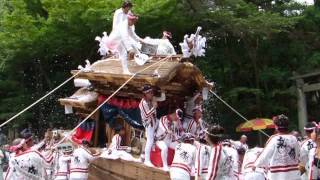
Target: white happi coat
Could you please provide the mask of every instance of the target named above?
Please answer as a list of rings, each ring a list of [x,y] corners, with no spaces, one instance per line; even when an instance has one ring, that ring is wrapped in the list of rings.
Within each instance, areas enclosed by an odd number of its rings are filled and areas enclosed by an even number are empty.
[[[73,155],[71,159],[70,168],[70,179],[74,179],[81,178],[87,179],[88,177],[88,171],[89,163],[98,157],[98,156],[93,155],[91,152],[84,147],[80,146],[79,148],[74,150]]]
[[[55,176],[55,180],[67,180],[69,178],[70,174],[70,165],[72,156],[70,155],[65,155],[67,154],[60,156],[58,160],[57,170]]]
[[[299,156],[300,164],[301,166],[305,167],[306,171],[306,177],[308,177],[309,167],[309,154],[311,150],[311,149],[316,148],[316,144],[312,139],[308,139],[306,140],[301,143],[300,152],[300,158]]]
[[[195,175],[196,179],[199,175],[202,178],[200,179],[205,179],[207,175],[208,171],[209,162],[210,158],[211,147],[209,145],[201,144],[200,143],[196,145],[197,148],[195,162]]]
[[[171,143],[176,142],[176,141],[181,135],[183,128],[181,127],[177,127],[180,125],[177,121],[176,126],[175,123],[170,121],[168,118],[168,116],[163,116],[162,118],[161,116],[159,123],[156,133],[156,137],[157,141],[163,141],[169,146]],[[169,133],[170,131],[171,133],[171,134]]]
[[[139,104],[140,114],[141,112],[141,117],[143,124],[145,128],[149,126],[151,122],[152,122],[154,126],[153,127],[155,128],[157,124],[156,119],[156,107],[155,109],[152,105],[152,102],[161,102],[166,100],[166,96],[165,93],[161,93],[161,96],[159,97],[153,97],[152,101],[150,102],[151,103],[147,102],[143,97]]]
[[[176,55],[176,54],[175,50],[173,46],[168,39],[159,39],[158,43],[157,54],[158,55]]]
[[[11,156],[9,163],[9,167],[7,171],[7,173],[5,177],[5,180],[28,180],[32,179],[39,180],[43,180],[47,178],[46,169],[44,168],[50,166],[51,163],[53,158],[52,155],[48,156],[49,157],[44,157],[40,152],[32,150],[29,150],[17,155]]]
[[[127,19],[119,23],[118,28],[114,29],[110,34],[107,40],[107,42],[106,44],[108,48],[109,49],[113,52],[117,52],[120,53],[120,59],[121,57],[122,53],[126,53],[126,52],[136,48],[139,49],[138,43],[141,38],[136,34],[134,30],[134,26],[130,26],[128,25],[128,21]]]
[[[168,167],[167,159],[168,155],[168,148],[174,149],[177,143],[177,139],[178,139],[180,134],[178,133],[180,132],[178,128],[174,126],[174,123],[169,120],[168,117],[169,116],[163,116],[160,120],[156,133],[156,144],[161,150],[161,157],[163,165],[163,167],[167,169]]]
[[[232,141],[232,143],[236,149],[241,149],[241,148],[245,150],[246,151],[249,149],[247,144],[245,144],[239,141]]]
[[[277,134],[270,137],[264,149],[260,155],[254,163],[255,167],[269,167],[268,175],[268,179],[273,180],[285,179],[296,180],[300,179],[300,173],[298,168],[300,147],[296,137],[292,135],[288,134]]]
[[[194,165],[195,156],[196,152],[196,148],[193,144],[185,143],[178,143],[175,149],[175,154],[170,170],[170,175],[171,179],[180,180],[186,180],[190,179],[192,169]]]
[[[266,166],[265,168],[261,168],[257,167],[254,172],[253,169],[252,169],[256,160],[263,150],[263,148],[262,148],[254,147],[256,148],[249,149],[245,154],[243,160],[242,166],[241,168],[241,172],[243,176],[243,180],[265,180],[266,170]]]
[[[127,14],[125,14],[122,8],[120,8],[116,10],[113,17],[113,23],[112,30],[116,30],[123,21],[127,20],[128,16],[127,18]],[[128,11],[128,13],[131,13],[131,11]]]
[[[309,168],[308,171],[308,180],[319,179],[320,179],[320,161],[316,158],[315,157],[316,152],[316,148],[312,148],[309,152],[308,156],[309,161],[307,163]]]
[[[235,180],[238,180],[240,172],[239,171],[239,159],[238,152],[235,148],[227,146],[225,146],[223,147],[227,155],[228,155],[229,161],[232,161],[232,173],[230,178],[228,179],[233,180],[231,179]]]
[[[206,180],[233,180],[234,178],[234,174],[233,170],[234,164],[232,156],[228,154],[227,149],[226,147],[222,147],[220,144],[213,147],[212,146],[211,152],[208,170],[208,174],[207,175]]]
[[[198,96],[202,96],[199,94],[196,95],[188,99],[186,105],[185,111],[185,115],[184,122],[188,122],[193,119],[193,110],[196,106],[195,101],[198,97]]]
[[[51,165],[46,167],[46,173],[48,178],[51,179],[53,178],[51,177],[53,177],[55,173],[56,167],[57,166],[60,152],[54,151],[53,153],[49,150],[45,150],[40,153],[45,157],[47,157],[52,155],[52,160]]]
[[[141,115],[142,122],[145,128],[149,127],[147,126],[152,126],[154,130],[154,128],[156,124],[156,108],[152,106],[152,104],[147,102],[144,98],[140,101],[139,106],[139,107]]]
[[[188,133],[190,133],[197,139],[203,138],[205,135],[204,128],[202,122],[202,118],[201,120],[200,118],[198,123],[193,119],[187,123],[188,124],[183,127],[188,127],[184,130]]]

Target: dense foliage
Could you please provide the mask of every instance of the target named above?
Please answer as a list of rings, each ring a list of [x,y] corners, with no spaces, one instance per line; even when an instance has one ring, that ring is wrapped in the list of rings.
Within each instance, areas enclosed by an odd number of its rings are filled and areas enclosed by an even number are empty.
[[[133,11],[140,16],[136,32],[141,36],[160,37],[162,30],[171,31],[174,35],[173,43],[178,51],[178,44],[182,39],[184,34],[193,32],[198,25],[202,26],[208,39],[207,57],[198,59],[196,63],[204,73],[207,78],[216,82],[218,95],[220,95],[248,118],[263,117],[269,117],[275,114],[284,113],[288,114],[292,119],[296,120],[296,104],[294,82],[289,80],[293,72],[304,73],[313,71],[320,66],[320,53],[319,49],[320,11],[317,6],[303,6],[287,0],[264,1],[256,0],[226,0],[222,1],[198,0],[133,0],[134,4]],[[113,12],[121,5],[121,0],[0,0],[0,120],[4,121],[49,91],[70,76],[69,72],[87,59],[93,61],[99,58],[94,37],[105,31],[110,32]],[[57,102],[57,98],[69,95],[75,90],[70,82],[69,84],[10,124],[7,128],[14,126],[20,128],[30,122],[34,128],[46,127],[51,123],[59,126],[72,127],[72,117],[66,117]],[[232,131],[242,120],[215,99],[211,99],[207,109],[207,119],[227,125]],[[320,104],[313,102],[310,106],[314,107]],[[312,116],[320,115],[313,112]]]

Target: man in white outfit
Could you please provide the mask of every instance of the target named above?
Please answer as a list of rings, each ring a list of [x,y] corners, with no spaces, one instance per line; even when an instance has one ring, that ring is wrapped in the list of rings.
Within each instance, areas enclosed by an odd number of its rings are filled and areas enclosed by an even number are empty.
[[[189,121],[187,125],[184,125],[185,128],[186,126],[186,131],[187,133],[191,133],[195,138],[197,140],[204,138],[205,136],[204,128],[202,122],[202,107],[200,106],[196,106],[193,110],[193,119]]]
[[[139,107],[141,115],[142,122],[144,126],[146,134],[146,138],[145,153],[145,159],[144,163],[148,166],[153,166],[153,165],[150,160],[150,154],[152,146],[154,142],[154,132],[158,124],[156,116],[157,102],[158,101],[164,101],[166,98],[164,93],[161,93],[161,97],[160,98],[154,97],[154,93],[153,89],[150,85],[146,84],[144,86],[142,90],[143,94],[143,98],[140,102]]]
[[[186,125],[190,124],[189,123],[193,118],[193,111],[195,107],[201,107],[202,109],[203,100],[202,95],[201,93],[197,93],[192,97],[188,98],[185,106],[184,124],[185,125],[184,128],[187,129]]]
[[[233,147],[231,142],[229,141],[231,140],[224,140],[222,143],[222,145],[225,151],[228,156],[229,161],[233,162],[232,163],[232,171],[233,169],[232,176],[231,175],[230,180],[238,180],[239,178],[240,173],[239,170],[240,170],[239,165],[239,158],[238,151]]]
[[[167,159],[168,155],[168,148],[170,148],[174,149],[177,144],[177,139],[179,139],[179,133],[180,131],[179,122],[182,118],[183,117],[183,113],[181,109],[177,109],[175,112],[170,114],[166,116],[161,117],[156,133],[156,144],[161,150],[161,157],[164,171],[169,171]]]
[[[64,143],[66,144],[62,144],[58,145],[58,149],[62,149],[62,153],[64,153],[58,159],[58,165],[56,166],[55,173],[55,180],[68,180],[70,175],[70,165],[72,157],[73,148],[71,144]]]
[[[131,147],[122,145],[122,137],[126,136],[125,135],[125,129],[121,126],[119,126],[115,128],[115,134],[112,139],[112,141],[107,151],[102,154],[101,157],[104,157],[110,159],[118,159],[118,158],[129,161],[139,161],[133,157],[129,152],[131,152]]]
[[[172,164],[170,168],[170,176],[171,180],[190,180],[191,174],[195,159],[196,151],[196,147],[192,144],[194,143],[194,139],[193,135],[189,133],[185,133],[182,137],[182,143],[177,144],[176,148],[175,149],[175,155]]]
[[[171,37],[172,39],[172,35],[171,33],[167,31],[163,31],[163,35],[162,39],[159,39],[157,53],[157,55],[176,55],[176,53],[174,48],[170,41]]]
[[[241,171],[243,178],[243,180],[264,180],[266,179],[265,174],[266,176],[266,167],[262,168],[256,168],[254,172],[252,169],[252,168],[254,165],[255,160],[257,159],[263,150],[263,148],[255,147],[256,148],[249,149],[245,154],[243,160]]]
[[[9,163],[9,167],[7,171],[7,173],[5,177],[5,180],[20,180],[41,179],[46,179],[47,177],[46,170],[45,168],[51,165],[53,159],[52,154],[52,153],[47,157],[45,157],[39,152],[35,150],[31,150],[26,143],[26,141],[27,140],[18,138],[19,139],[17,139],[13,141],[13,145],[11,148],[12,151],[14,151],[11,155]]]
[[[299,155],[300,147],[296,137],[288,132],[289,123],[289,119],[284,115],[280,115],[273,118],[276,129],[278,133],[270,137],[266,144],[265,148],[257,159],[254,164],[253,171],[258,167],[268,167],[268,179],[271,180],[289,179],[292,180],[300,180],[300,172],[298,167],[299,161]]]
[[[127,14],[132,12],[129,10],[131,10],[133,6],[131,2],[127,1],[124,1],[121,8],[117,9],[114,14],[113,18],[113,22],[112,31],[113,31],[119,28],[119,27],[122,22],[127,20]]]
[[[118,54],[121,61],[123,72],[125,74],[131,74],[128,68],[128,59],[132,58],[139,48],[138,46],[139,42],[143,42],[143,41],[139,36],[138,37],[134,31],[134,25],[137,21],[138,19],[139,18],[131,13],[127,13],[127,19],[121,22],[117,26],[118,28],[113,29],[113,30],[107,39],[106,44],[107,49],[109,49],[112,53],[117,54]]]
[[[197,149],[196,153],[195,164],[195,180],[201,180],[206,178],[208,171],[209,161],[210,157],[211,147],[210,147],[205,139],[205,138],[201,139],[200,138],[199,142],[195,141],[195,145]]]
[[[247,141],[247,137],[246,135],[242,135],[239,141],[231,141],[234,146],[237,150],[240,149],[244,149],[246,152],[248,149]]]
[[[206,137],[208,141],[211,145],[211,150],[207,176],[205,180],[232,180],[234,177],[234,164],[232,158],[228,153],[228,152],[227,148],[221,145],[221,141],[224,136],[224,128],[218,125],[216,125],[209,127],[209,128],[206,132]]]
[[[311,134],[315,131],[316,127],[316,126],[314,123],[310,122],[308,122],[304,128],[307,137],[301,144],[300,150],[300,154],[299,161],[300,159],[299,167],[301,172],[304,172],[302,176],[302,179],[308,179],[309,175],[308,173],[309,171],[309,163],[307,162],[311,161],[309,158],[309,154],[312,149],[316,148],[316,144],[311,138]]]
[[[73,153],[73,157],[71,158],[70,171],[70,180],[87,180],[88,178],[89,163],[93,161],[94,159],[98,158],[100,154],[99,153],[93,154],[92,153],[88,148],[89,142],[83,139],[82,144],[79,148],[75,149]]]

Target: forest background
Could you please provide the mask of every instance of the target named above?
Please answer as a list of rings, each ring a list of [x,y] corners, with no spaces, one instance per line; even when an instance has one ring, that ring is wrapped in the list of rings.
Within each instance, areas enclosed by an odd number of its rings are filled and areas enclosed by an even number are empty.
[[[197,26],[203,26],[203,35],[208,38],[206,57],[198,58],[195,63],[203,72],[207,79],[215,82],[217,93],[248,118],[265,117],[269,118],[276,114],[285,113],[293,120],[291,129],[297,129],[297,112],[295,82],[289,79],[295,73],[301,74],[316,71],[320,65],[320,6],[318,0],[311,7],[288,0],[133,0],[134,7],[132,11],[140,16],[136,28],[137,34],[142,37],[149,36],[155,38],[160,38],[164,29],[173,33],[173,46],[180,52],[179,44],[185,34],[194,32]],[[4,121],[51,90],[70,76],[70,70],[75,69],[87,59],[93,62],[101,58],[97,53],[98,43],[93,39],[104,31],[109,33],[111,29],[113,12],[121,6],[121,0],[0,0],[0,122]],[[57,92],[21,116],[12,123],[2,129],[6,131],[13,128],[19,130],[28,126],[35,130],[40,131],[48,127],[56,127],[73,128],[76,122],[76,117],[64,115],[64,109],[58,104],[57,99],[72,94],[75,90],[71,82]],[[220,102],[212,97],[207,104],[205,120],[218,123],[227,128],[228,133],[235,135],[235,127],[243,121]],[[319,93],[307,93],[309,120],[316,120],[320,117],[319,108]]]

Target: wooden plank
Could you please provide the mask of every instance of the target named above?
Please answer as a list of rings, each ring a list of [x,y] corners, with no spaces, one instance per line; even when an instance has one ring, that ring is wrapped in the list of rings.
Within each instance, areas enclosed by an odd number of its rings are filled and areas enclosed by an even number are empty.
[[[296,75],[290,78],[291,80],[302,79],[314,76],[319,76],[320,74],[320,70],[310,73],[309,73],[302,75],[298,75],[297,73],[293,74]]]
[[[320,90],[320,83],[317,83],[313,84],[304,84],[303,87],[303,92],[309,92],[316,91]]]
[[[94,147],[97,147],[98,146],[99,136],[99,126],[100,122],[99,124],[100,118],[100,111],[98,111],[94,114],[95,120],[95,125],[94,140]]]
[[[59,103],[64,106],[65,105],[69,105],[73,107],[77,107],[83,109],[88,109],[96,106],[97,104],[97,102],[96,101],[92,102],[88,102],[86,103],[79,101],[76,100],[71,98],[62,98],[57,101],[61,102]]]
[[[103,158],[99,158],[91,163],[89,170],[89,177],[94,177],[104,179],[108,179],[107,173],[108,174],[112,174],[121,179],[122,178],[127,179],[146,180],[144,179],[153,180],[170,180],[169,173],[156,168],[148,167],[144,165],[141,163],[126,161],[118,159],[119,160],[112,160]],[[91,168],[91,166],[96,167],[95,169]],[[105,176],[100,176],[98,175],[103,175]]]

